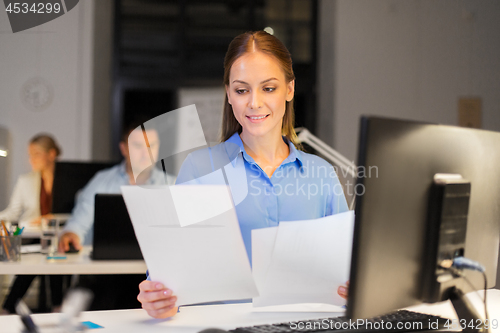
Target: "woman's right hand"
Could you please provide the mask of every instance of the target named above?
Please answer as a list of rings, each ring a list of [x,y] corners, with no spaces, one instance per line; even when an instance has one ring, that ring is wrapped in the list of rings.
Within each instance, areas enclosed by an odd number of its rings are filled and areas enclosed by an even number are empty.
[[[139,288],[140,292],[137,297],[138,301],[142,304],[142,308],[146,310],[148,314],[152,317],[160,319],[171,317],[176,314],[178,309],[175,305],[177,297],[172,295],[172,290],[165,287],[160,283],[146,280],[140,283]]]

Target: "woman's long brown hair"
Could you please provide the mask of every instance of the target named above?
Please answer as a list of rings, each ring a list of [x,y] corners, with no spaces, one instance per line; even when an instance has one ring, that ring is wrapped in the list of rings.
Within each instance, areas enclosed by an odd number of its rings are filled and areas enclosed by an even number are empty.
[[[237,59],[247,53],[258,51],[271,56],[277,60],[285,75],[286,84],[295,79],[292,67],[292,61],[290,53],[280,40],[272,35],[264,31],[258,31],[256,32],[246,32],[234,38],[230,44],[224,60],[224,83],[226,87],[229,86],[229,79],[231,67]],[[242,127],[236,119],[233,113],[232,106],[230,105],[226,93],[224,104],[222,122],[221,141],[223,142],[230,138],[234,133],[241,133]],[[299,147],[296,133],[294,129],[294,117],[293,98],[290,102],[286,101],[285,113],[283,118],[282,129],[282,133],[290,142]]]

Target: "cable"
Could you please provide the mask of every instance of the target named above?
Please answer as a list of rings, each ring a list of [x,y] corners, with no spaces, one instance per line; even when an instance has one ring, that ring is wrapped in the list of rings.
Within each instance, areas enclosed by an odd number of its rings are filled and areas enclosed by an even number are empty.
[[[478,262],[464,257],[457,257],[453,258],[453,267],[460,269],[466,269],[478,271],[482,273],[486,272],[485,271],[485,267]]]
[[[457,257],[453,259],[453,267],[461,269],[466,269],[478,271],[482,273],[485,285],[484,286],[484,299],[483,297],[484,304],[485,318],[489,323],[489,319],[487,308],[487,277],[485,271],[485,267],[478,262],[464,257]],[[474,291],[476,289],[468,279],[464,274],[463,276],[465,280],[471,287]]]
[[[456,277],[462,277],[471,288],[471,289],[475,291],[479,298],[481,298],[476,288],[467,277],[460,271],[466,269],[471,270],[478,271],[483,274],[484,284],[484,295],[483,299],[485,316],[485,322],[489,322],[489,315],[487,309],[487,277],[485,272],[485,268],[480,263],[464,257],[457,257],[452,260],[443,260],[438,267],[445,270],[449,272]]]
[[[483,274],[485,284],[484,289],[484,298],[485,314],[485,318],[488,322],[489,325],[489,315],[487,309],[487,277],[485,272],[481,273]]]
[[[487,309],[487,277],[485,271],[485,267],[478,262],[464,257],[457,257],[453,259],[452,267],[443,267],[441,264],[440,267],[445,269],[449,271],[456,276],[463,277],[467,284],[478,294],[479,298],[481,298],[478,292],[475,287],[470,281],[460,270],[465,269],[477,271],[482,273],[484,281],[484,297],[483,297],[485,317],[485,322],[489,322],[489,315]]]
[[[483,273],[483,277],[485,282],[484,293],[483,299],[485,315],[485,319],[489,324],[489,315],[487,309],[487,301],[486,297],[487,285],[487,278],[485,273]],[[479,293],[471,282],[466,276],[462,274],[461,277],[463,277],[466,283],[475,291],[479,298],[481,298],[480,294]]]

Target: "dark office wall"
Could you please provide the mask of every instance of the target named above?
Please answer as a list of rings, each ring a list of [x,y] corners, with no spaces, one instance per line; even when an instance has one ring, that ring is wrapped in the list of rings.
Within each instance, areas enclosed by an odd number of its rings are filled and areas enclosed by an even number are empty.
[[[80,1],[77,6],[66,14],[44,24],[19,33],[12,33],[6,10],[0,10],[0,125],[9,130],[11,147],[9,154],[11,172],[8,177],[7,192],[10,197],[18,176],[30,170],[28,161],[27,146],[31,137],[40,132],[49,132],[55,136],[62,148],[63,153],[62,158],[69,160],[92,160],[93,68],[93,41],[94,3],[111,0],[87,0]],[[53,92],[48,94],[50,102],[39,108],[28,101],[25,96],[35,97],[40,90]],[[32,81],[40,77],[41,81]]]
[[[294,69],[297,81],[295,100],[297,126],[305,126],[315,133],[316,115],[316,42],[317,0],[256,0],[240,1],[212,0],[208,1],[190,0],[151,1],[139,0],[115,0],[115,13],[113,65],[113,89],[112,134],[115,147],[120,135],[121,124],[133,113],[155,113],[160,109],[148,110],[149,103],[143,103],[142,107],[131,108],[129,104],[140,104],[132,98],[150,94],[149,91],[162,92],[167,97],[177,93],[184,88],[212,88],[221,86],[223,73],[223,61],[228,45],[235,36],[246,31],[262,30],[267,27],[271,27],[275,34],[290,50],[294,63]],[[175,109],[178,104],[167,110],[171,103],[165,102],[163,112]],[[115,156],[118,149],[114,148]]]
[[[335,1],[325,0],[318,1],[318,28],[317,43],[318,51],[317,55],[318,59],[317,72],[317,104],[316,127],[317,136],[330,146],[334,146],[334,133],[333,128],[335,112],[334,111],[335,91],[334,86],[335,66],[334,68],[335,46],[334,32],[335,26],[335,15],[336,5]]]
[[[500,81],[498,77],[500,70],[500,2],[496,0],[477,1],[473,0],[456,1],[452,0],[411,0],[405,1],[383,0],[335,0],[331,13],[335,22],[333,31],[334,47],[334,70],[330,73],[335,79],[332,92],[335,117],[331,125],[334,135],[335,148],[352,160],[356,154],[360,114],[370,114],[458,125],[458,98],[463,97],[479,97],[482,101],[482,122],[485,129],[500,131]]]
[[[93,43],[94,47],[93,54],[93,70],[92,95],[92,159],[95,160],[105,161],[111,159],[111,110],[112,106],[111,102],[112,90],[112,51],[113,29],[113,0],[100,0],[94,2]]]

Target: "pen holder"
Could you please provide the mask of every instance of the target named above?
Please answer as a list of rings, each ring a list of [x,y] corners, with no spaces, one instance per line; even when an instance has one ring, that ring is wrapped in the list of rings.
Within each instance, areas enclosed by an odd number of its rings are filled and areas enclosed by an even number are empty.
[[[22,240],[21,236],[0,236],[0,261],[8,261],[12,262],[19,261],[21,257],[21,246]]]

